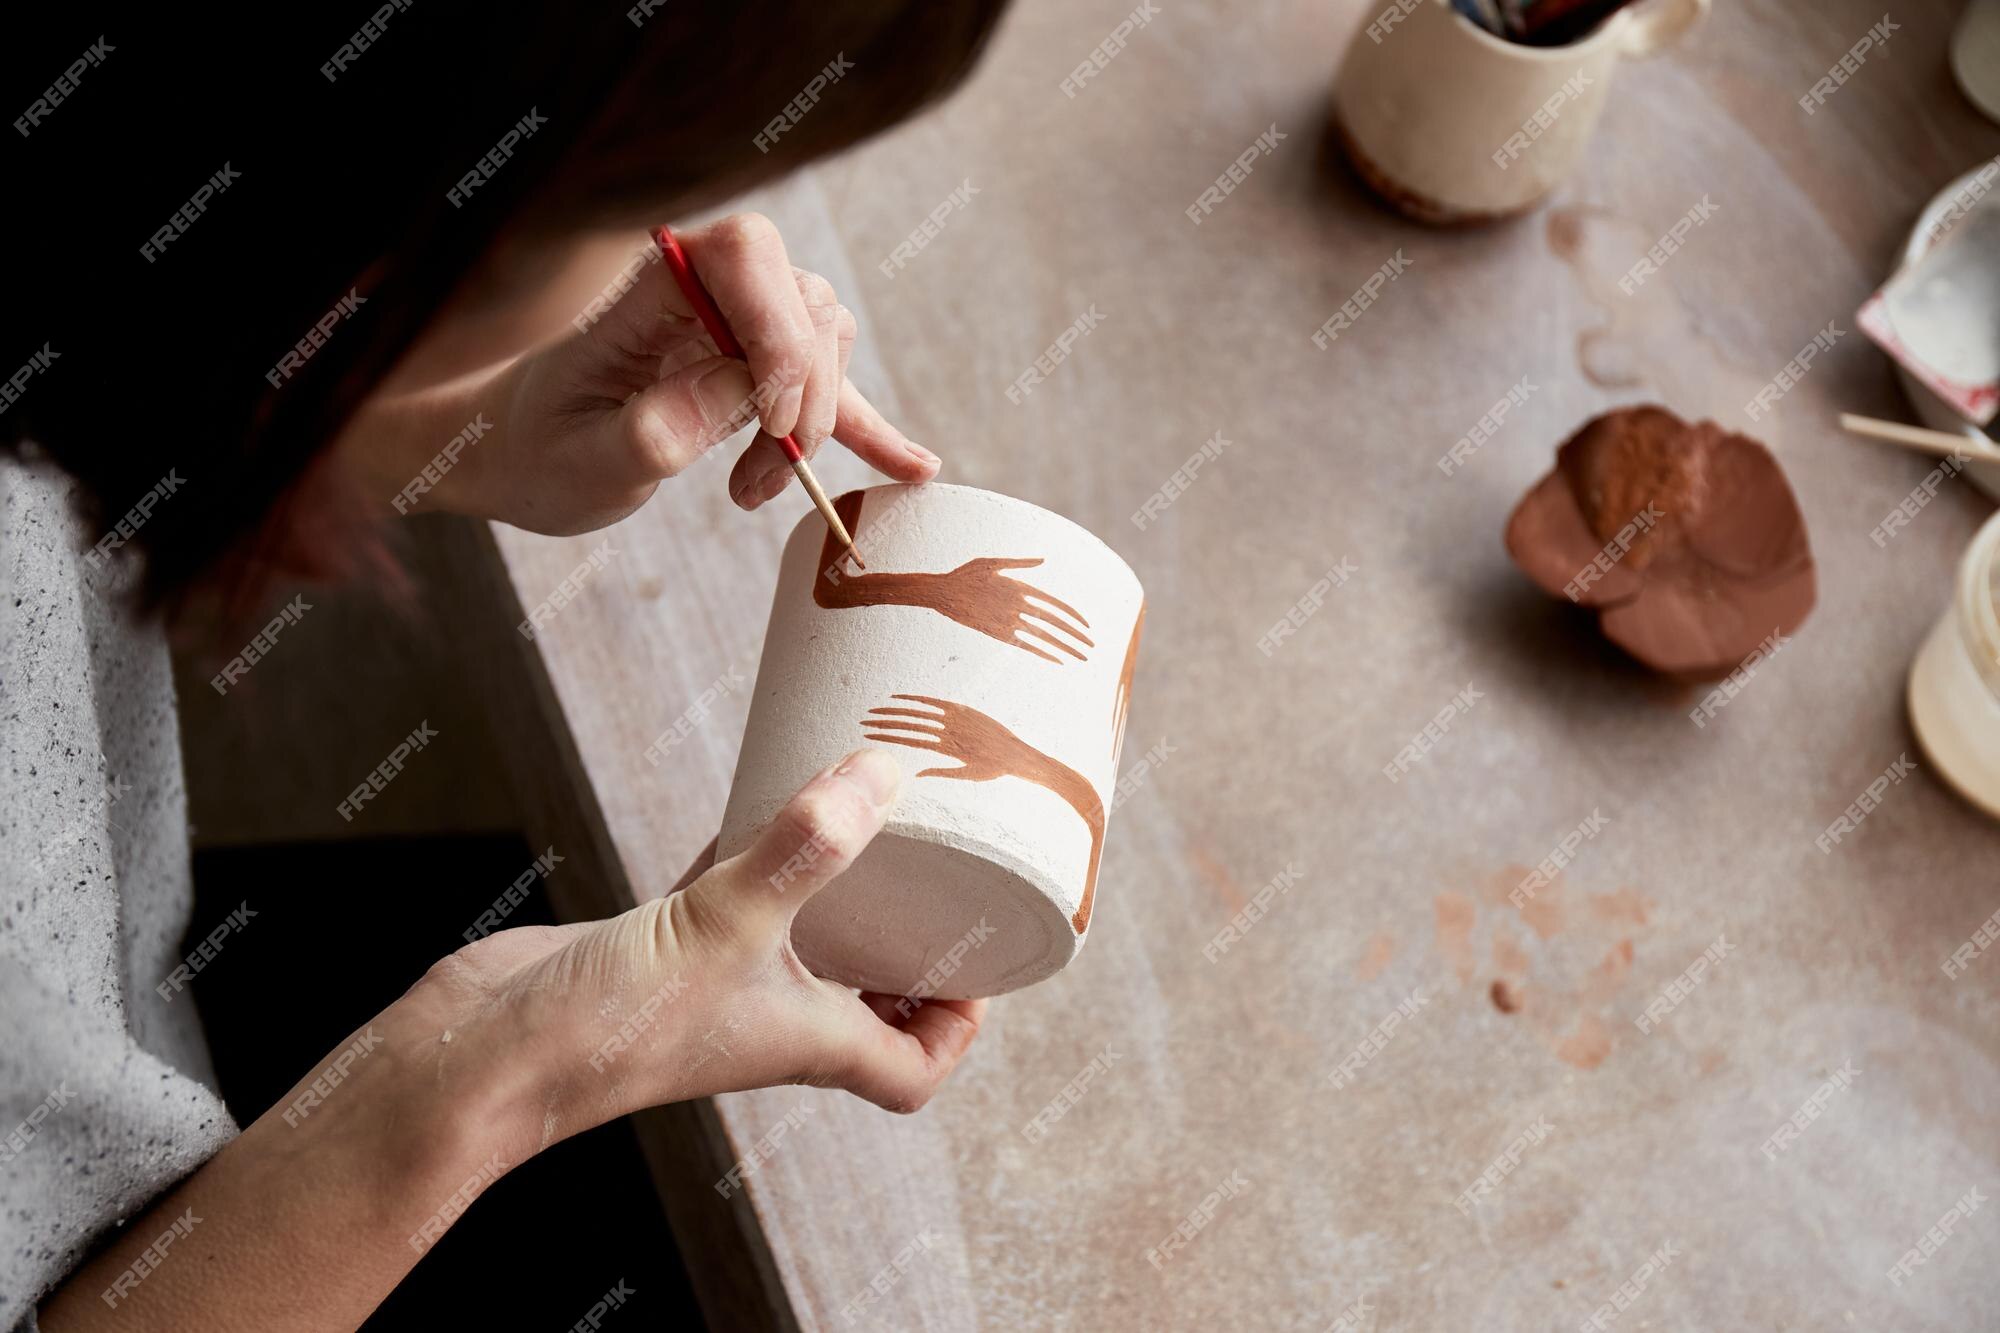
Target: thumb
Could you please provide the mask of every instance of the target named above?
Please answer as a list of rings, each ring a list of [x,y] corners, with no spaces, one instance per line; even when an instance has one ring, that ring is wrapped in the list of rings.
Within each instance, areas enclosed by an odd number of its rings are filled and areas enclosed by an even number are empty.
[[[754,927],[785,928],[805,901],[844,872],[879,831],[896,800],[901,768],[882,750],[860,749],[812,779],[791,799],[748,849],[724,862],[687,891],[692,894],[717,896],[728,900],[702,904]]]
[[[750,423],[758,411],[748,367],[733,358],[714,356],[688,365],[647,386],[624,405],[624,415],[640,465],[652,479],[678,475],[710,448]]]

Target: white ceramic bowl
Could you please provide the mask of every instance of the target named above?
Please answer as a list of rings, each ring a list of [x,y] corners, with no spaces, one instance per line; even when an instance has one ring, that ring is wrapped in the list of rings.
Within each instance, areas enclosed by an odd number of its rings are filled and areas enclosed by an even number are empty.
[[[1899,364],[1895,368],[1907,395],[1921,422],[1933,429],[1965,435],[1973,448],[1991,447],[1992,441],[1977,427],[1969,424]],[[1952,229],[1948,227],[1935,236],[1931,234],[1955,197],[1965,190],[1985,167],[1985,163],[1957,178],[1932,198],[1918,217],[1907,240],[1901,262],[1905,267],[1915,262]],[[1985,493],[2000,500],[2000,463],[1975,461],[1966,463],[1965,472]],[[1980,206],[2000,208],[2000,201],[1987,200]]]

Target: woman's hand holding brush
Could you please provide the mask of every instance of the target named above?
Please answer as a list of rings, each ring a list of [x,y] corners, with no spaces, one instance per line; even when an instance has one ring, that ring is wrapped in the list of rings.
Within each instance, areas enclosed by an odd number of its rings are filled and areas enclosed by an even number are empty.
[[[721,355],[664,262],[645,262],[629,290],[587,324],[506,363],[462,380],[371,401],[342,435],[342,453],[361,475],[368,494],[402,513],[457,512],[551,534],[583,533],[615,522],[642,506],[661,481],[685,470],[721,441],[755,419],[760,428],[729,474],[729,494],[743,508],[754,509],[782,492],[794,474],[777,441],[790,433],[808,458],[830,437],[892,479],[919,483],[936,475],[940,461],[899,432],[845,378],[857,324],[824,277],[793,267],[776,227],[758,214],[740,214],[675,233],[746,354],[742,360]]]

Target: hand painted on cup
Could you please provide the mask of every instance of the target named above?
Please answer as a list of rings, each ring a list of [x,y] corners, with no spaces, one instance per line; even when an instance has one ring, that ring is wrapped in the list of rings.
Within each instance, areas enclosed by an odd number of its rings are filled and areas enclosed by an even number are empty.
[[[903,571],[850,572],[843,561],[844,550],[829,531],[822,545],[820,571],[813,588],[816,604],[829,609],[887,605],[925,606],[969,628],[1054,663],[1060,660],[1032,641],[1039,641],[1081,662],[1087,659],[1084,650],[1095,646],[1087,634],[1088,622],[1075,608],[1030,583],[1013,578],[1009,571],[1042,566],[1042,558],[977,557],[943,572]],[[836,512],[852,534],[865,492],[852,491],[835,500]]]

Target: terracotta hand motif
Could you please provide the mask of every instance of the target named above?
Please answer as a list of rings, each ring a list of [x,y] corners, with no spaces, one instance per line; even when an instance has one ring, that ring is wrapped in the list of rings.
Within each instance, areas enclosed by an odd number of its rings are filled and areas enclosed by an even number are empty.
[[[1121,754],[1129,708],[1131,689],[1136,669],[1136,660],[1145,617],[1145,605],[1142,601],[1133,629],[1114,698],[1112,722],[1112,763],[1115,771]]]
[[[1033,585],[1011,577],[1006,571],[1039,567],[1041,558],[976,557],[946,572],[849,572],[843,564],[844,551],[829,533],[822,548],[820,569],[814,584],[814,600],[820,607],[839,608],[879,605],[925,606],[968,628],[1059,665],[1062,659],[1029,640],[1037,640],[1081,662],[1088,659],[1069,639],[1091,649],[1095,645],[1085,632],[1089,622],[1074,608]],[[862,491],[839,496],[834,505],[844,524],[859,537]]]
[[[897,694],[891,697],[920,707],[881,706],[871,710],[863,722],[866,739],[931,751],[958,762],[958,766],[923,769],[916,775],[982,782],[1009,775],[1040,785],[1068,802],[1086,824],[1092,841],[1084,894],[1070,924],[1079,935],[1086,929],[1092,907],[1105,827],[1105,808],[1093,785],[1079,773],[1031,746],[990,716],[968,706],[935,697]]]

